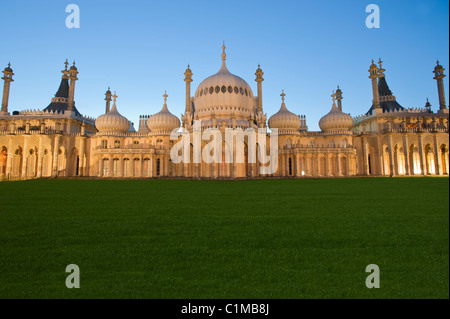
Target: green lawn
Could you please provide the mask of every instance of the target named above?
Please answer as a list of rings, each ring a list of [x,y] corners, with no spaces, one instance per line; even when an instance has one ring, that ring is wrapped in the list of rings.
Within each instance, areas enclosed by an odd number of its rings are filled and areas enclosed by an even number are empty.
[[[449,178],[357,178],[350,179],[223,181],[153,180],[122,181],[110,180],[39,180],[19,182],[0,182],[0,298],[449,298]],[[365,268],[368,264],[377,264],[381,271],[381,289],[367,289]],[[77,264],[81,271],[81,289],[66,289],[67,264]]]

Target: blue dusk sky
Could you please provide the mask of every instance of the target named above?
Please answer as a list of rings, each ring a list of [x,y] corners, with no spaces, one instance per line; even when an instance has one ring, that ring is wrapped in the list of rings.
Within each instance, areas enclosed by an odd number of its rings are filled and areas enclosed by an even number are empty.
[[[371,60],[381,57],[386,73],[386,79],[398,101],[403,107],[423,107],[428,96],[434,110],[438,110],[437,86],[432,74],[437,58],[449,72],[449,2],[436,0],[374,1],[349,0],[337,1],[295,1],[271,0],[185,1],[39,0],[0,0],[0,68],[4,68],[10,60],[15,74],[11,90],[9,110],[42,109],[48,105],[58,88],[65,59],[75,60],[80,73],[76,88],[76,106],[82,114],[97,117],[105,111],[104,93],[109,86],[118,93],[118,111],[137,125],[140,114],[156,114],[162,107],[164,90],[167,90],[169,110],[177,116],[184,112],[185,98],[184,71],[189,63],[193,72],[192,96],[201,81],[219,70],[221,63],[222,40],[226,41],[228,70],[248,81],[256,96],[255,72],[259,62],[264,72],[263,95],[263,108],[269,117],[278,111],[281,103],[280,92],[285,89],[287,108],[297,114],[306,115],[310,130],[318,130],[318,120],[331,109],[331,92],[339,84],[343,92],[343,110],[353,116],[367,112],[371,105],[372,93],[368,70]],[[367,29],[365,7],[372,2],[380,7],[381,28]],[[73,3],[80,7],[80,29],[66,29],[66,6]],[[444,80],[448,105],[448,77]]]

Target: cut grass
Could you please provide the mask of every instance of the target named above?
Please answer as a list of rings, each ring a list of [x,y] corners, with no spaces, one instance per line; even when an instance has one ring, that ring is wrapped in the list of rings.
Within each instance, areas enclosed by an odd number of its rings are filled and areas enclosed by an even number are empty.
[[[356,178],[348,179],[228,181],[152,180],[40,180],[0,183],[0,298],[449,298],[449,178]],[[81,289],[67,289],[65,267],[70,264],[78,264],[81,274]],[[381,289],[366,289],[367,264],[378,264],[381,272]]]

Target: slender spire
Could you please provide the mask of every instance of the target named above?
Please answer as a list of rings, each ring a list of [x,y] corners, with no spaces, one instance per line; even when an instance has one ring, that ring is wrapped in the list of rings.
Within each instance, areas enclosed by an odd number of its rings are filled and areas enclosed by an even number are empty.
[[[167,105],[167,100],[168,94],[167,96],[167,92],[166,90],[164,96],[163,94],[164,100],[164,105]]]
[[[116,95],[116,91],[114,91],[114,95],[112,96],[113,98],[113,106],[116,106],[116,99],[119,97]]]
[[[68,64],[69,66],[68,60],[67,58],[64,64],[65,64],[65,71],[69,70],[68,69]]]
[[[221,57],[222,55],[222,60],[225,64],[226,59],[226,55],[225,50],[226,49],[225,42],[223,42],[223,46],[222,47],[223,51]]]
[[[280,110],[287,110],[287,108],[285,104],[285,99],[286,93],[285,95],[284,90],[282,90],[282,94],[280,94],[281,98],[282,98],[282,102]]]
[[[386,70],[382,68],[382,64],[383,62],[380,57],[378,62],[379,66],[379,76],[381,77],[385,77],[384,73]]]
[[[336,94],[334,90],[332,92],[331,98],[332,96],[333,103],[333,107],[336,107]]]

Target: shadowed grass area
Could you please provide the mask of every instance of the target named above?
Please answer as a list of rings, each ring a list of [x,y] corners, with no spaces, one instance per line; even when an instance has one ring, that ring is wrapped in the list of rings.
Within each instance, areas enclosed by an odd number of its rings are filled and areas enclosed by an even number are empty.
[[[0,298],[449,298],[449,178],[369,178],[364,179],[272,180],[236,181],[142,180],[40,180],[0,183]],[[377,264],[381,271],[381,289],[367,289],[365,268],[368,264]],[[81,269],[81,289],[67,289],[65,267],[76,263]]]

